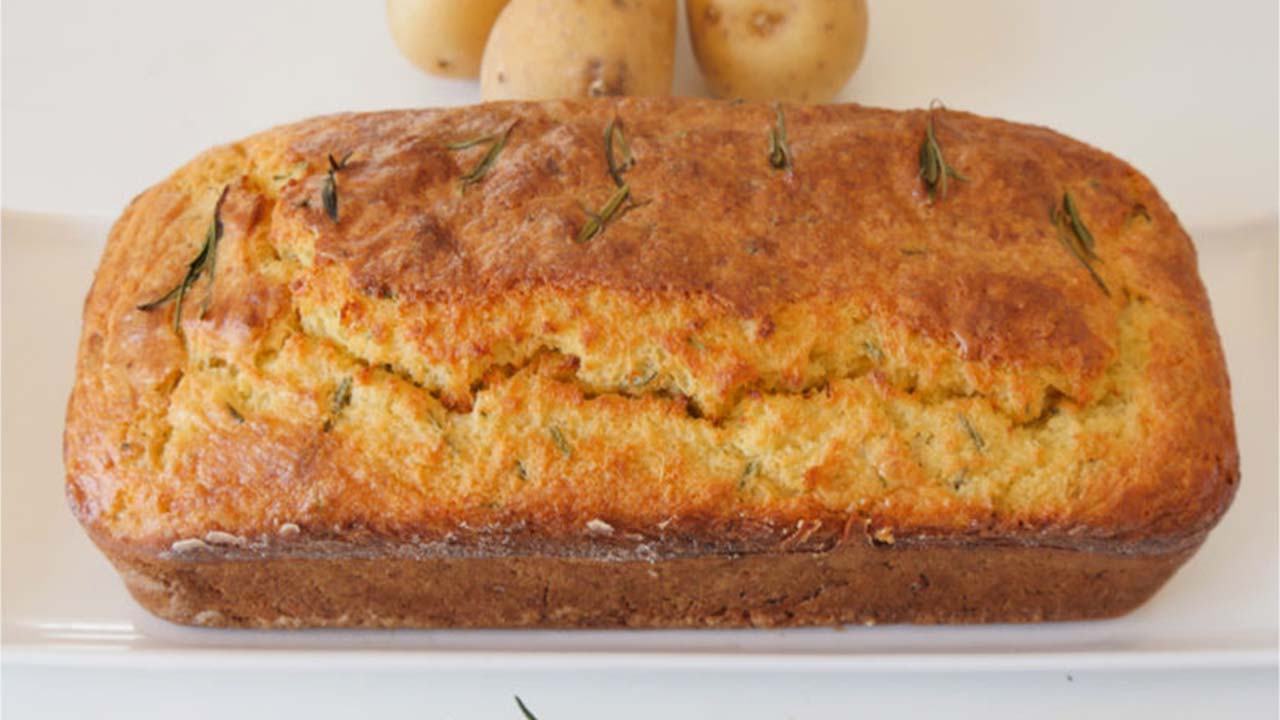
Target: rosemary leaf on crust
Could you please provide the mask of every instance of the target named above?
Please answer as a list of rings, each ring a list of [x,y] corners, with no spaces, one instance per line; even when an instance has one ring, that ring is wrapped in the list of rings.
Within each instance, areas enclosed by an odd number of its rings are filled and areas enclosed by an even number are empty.
[[[776,103],[774,105],[776,115],[774,127],[769,130],[769,163],[774,169],[785,170],[793,167],[793,161],[787,137],[784,113],[780,104]]]
[[[611,121],[606,128],[605,135],[606,158],[609,173],[618,187],[626,185],[622,178],[622,174],[632,167],[635,161],[620,124],[616,119]],[[621,151],[621,161],[615,155],[615,146]]]
[[[183,302],[191,287],[207,270],[209,277],[208,294],[202,304],[201,318],[207,313],[212,296],[212,288],[218,245],[223,233],[221,210],[229,191],[229,184],[223,188],[215,205],[212,219],[205,235],[204,243],[195,258],[188,264],[188,268],[182,280],[175,286],[159,298],[137,306],[136,309],[146,312],[159,308],[171,301],[175,302],[175,310],[173,322],[173,330],[181,336],[181,321]]]
[[[1085,243],[1084,237],[1075,227],[1076,220],[1084,233],[1089,233],[1077,213],[1073,222],[1071,212],[1051,206],[1050,217],[1059,241],[1080,263],[1088,272],[1095,283],[1106,296],[1110,297],[1110,290],[1090,260],[1101,260]],[[1062,196],[1064,209],[1070,199],[1069,191]],[[1089,243],[1093,243],[1092,235],[1088,234]],[[1073,201],[1070,210],[1075,210]]]
[[[926,124],[925,136],[919,150],[919,176],[923,181],[931,200],[937,196],[946,197],[948,177],[967,182],[969,178],[947,163],[936,135],[933,114],[934,108],[932,104]],[[940,103],[936,106],[941,107]]]
[[[352,155],[352,151],[348,151],[340,160],[336,160],[332,154],[328,154],[328,169],[326,178],[322,187],[322,200],[325,211],[333,222],[337,223],[339,219],[339,203],[337,187],[336,173],[344,169]]]
[[[464,191],[469,187],[482,181],[494,165],[498,156],[505,147],[514,128],[519,122],[514,120],[499,134],[486,136],[472,140],[463,141],[446,146],[451,150],[459,150],[487,143],[489,147],[476,166],[466,173],[459,177],[459,187]]]
[[[1094,238],[1080,217],[1073,199],[1069,191],[1065,191],[1063,198],[1063,208],[1072,230],[1078,240],[1083,251],[1093,260],[1099,259],[1093,250],[1095,243]]]
[[[621,205],[629,196],[629,186],[624,184],[616,189],[599,213],[588,212],[588,220],[583,226],[575,240],[579,245],[587,242],[604,230],[609,221],[616,215]]]
[[[322,196],[323,206],[327,215],[336,223],[338,221],[339,213],[338,200],[335,176],[333,170],[329,170],[326,178],[322,187]]]
[[[498,135],[494,134],[489,134],[466,140],[448,143],[445,145],[446,149],[453,151],[457,151],[466,149],[480,145],[491,143],[498,139]]]

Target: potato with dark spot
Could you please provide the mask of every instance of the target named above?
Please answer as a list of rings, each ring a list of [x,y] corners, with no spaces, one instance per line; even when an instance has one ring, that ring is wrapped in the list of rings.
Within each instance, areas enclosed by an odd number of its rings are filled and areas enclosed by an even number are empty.
[[[830,101],[837,95],[860,64],[866,44],[868,16],[865,0],[687,0],[686,8],[695,55],[711,92],[718,97],[817,103]]]
[[[389,27],[394,40],[401,51],[412,63],[428,73],[447,77],[474,78],[478,76],[485,43],[494,22],[507,0],[387,0],[387,14]]]
[[[481,69],[482,96],[486,100],[533,100],[565,97],[669,94],[673,76],[677,9],[675,0],[512,0],[496,21],[485,51]]]

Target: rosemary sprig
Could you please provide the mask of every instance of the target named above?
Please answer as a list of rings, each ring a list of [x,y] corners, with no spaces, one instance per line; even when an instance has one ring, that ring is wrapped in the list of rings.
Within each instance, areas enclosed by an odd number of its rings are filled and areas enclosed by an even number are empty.
[[[464,191],[469,187],[480,182],[490,170],[507,143],[511,133],[518,121],[513,121],[501,133],[453,143],[445,146],[450,150],[460,150],[485,144],[490,145],[475,167],[459,177],[459,188]]]
[[[947,163],[941,149],[936,136],[931,107],[929,116],[927,120],[925,137],[921,144],[919,152],[919,175],[923,181],[931,199],[940,194],[943,199],[946,195],[948,177],[967,182],[968,178]]]
[[[550,425],[549,432],[555,445],[564,455],[572,457],[572,450],[567,442],[558,426]]]
[[[225,405],[229,413],[236,423],[243,424],[245,419],[241,413],[229,402],[225,403]]]
[[[623,184],[616,189],[599,213],[592,213],[588,211],[589,218],[580,231],[576,239],[578,245],[587,242],[601,232],[618,211],[621,205],[629,196],[629,185]]]
[[[1065,192],[1063,198],[1063,210],[1052,206],[1050,216],[1060,242],[1086,269],[1095,283],[1107,297],[1111,295],[1109,288],[1089,259],[1101,260],[1092,250],[1093,238],[1080,218],[1069,193]],[[1071,231],[1069,238],[1067,228]],[[1070,226],[1064,229],[1064,225]]]
[[[527,720],[538,720],[534,714],[529,710],[518,695],[514,696],[515,701],[524,717]]]
[[[345,168],[353,152],[349,151],[340,160],[336,160],[332,154],[327,155],[329,167],[326,178],[322,187],[322,198],[324,209],[333,222],[337,223],[339,219],[339,203],[337,190],[336,173]]]
[[[609,173],[616,185],[620,188],[625,185],[621,175],[632,167],[635,163],[631,150],[620,125],[616,120],[612,120],[605,129],[605,136],[606,156]],[[622,152],[621,163],[614,156],[615,143]]]
[[[774,127],[769,131],[769,162],[772,167],[779,170],[789,169],[793,165],[791,152],[788,144],[784,113],[780,104],[775,103],[776,118]]]
[[[738,488],[740,491],[745,489],[748,481],[753,478],[759,475],[761,464],[758,459],[751,459],[746,464],[738,482]]]
[[[330,416],[326,421],[323,428],[324,432],[330,432],[333,428],[338,415],[350,404],[351,397],[352,381],[351,377],[344,377],[335,392],[330,405]]]
[[[174,331],[181,336],[181,319],[183,302],[188,292],[201,275],[208,271],[209,275],[208,294],[202,304],[201,318],[207,313],[212,295],[212,286],[219,242],[223,233],[223,227],[220,215],[223,204],[229,191],[229,184],[223,189],[215,205],[212,220],[206,232],[204,243],[195,258],[189,263],[187,271],[179,284],[157,299],[137,306],[138,310],[148,312],[162,306],[171,301],[175,301],[175,310],[173,324]]]
[[[958,413],[958,419],[980,453],[985,447],[985,441],[964,413]]]

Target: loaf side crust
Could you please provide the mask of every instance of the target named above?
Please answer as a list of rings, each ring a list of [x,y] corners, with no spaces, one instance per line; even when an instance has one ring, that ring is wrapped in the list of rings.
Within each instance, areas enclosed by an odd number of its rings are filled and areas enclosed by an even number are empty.
[[[940,544],[891,547],[854,542],[823,553],[712,554],[667,560],[567,558],[541,555],[457,557],[412,554],[275,556],[227,558],[215,551],[196,551],[193,558],[123,549],[107,552],[137,602],[158,617],[178,624],[214,627],[265,628],[359,627],[368,628],[720,628],[905,623],[950,624],[1060,621],[1107,618],[1125,614],[1149,599],[1193,552],[1193,548],[1135,555],[984,543]]]

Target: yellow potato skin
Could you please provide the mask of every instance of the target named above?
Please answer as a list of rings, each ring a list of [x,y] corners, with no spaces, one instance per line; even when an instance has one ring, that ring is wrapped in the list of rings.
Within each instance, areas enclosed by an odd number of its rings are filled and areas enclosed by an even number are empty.
[[[485,51],[481,72],[482,97],[486,100],[534,100],[567,97],[609,96],[648,96],[669,94],[673,77],[677,8],[674,0],[513,0],[498,18]]]
[[[440,76],[473,79],[478,77],[485,44],[491,28],[508,0],[386,0],[389,29],[398,48],[414,65],[428,73]]]
[[[868,32],[868,15],[865,0],[688,0],[686,7],[691,38],[696,58],[712,94],[718,97],[812,103],[828,102],[834,99],[858,67],[863,56]]]

